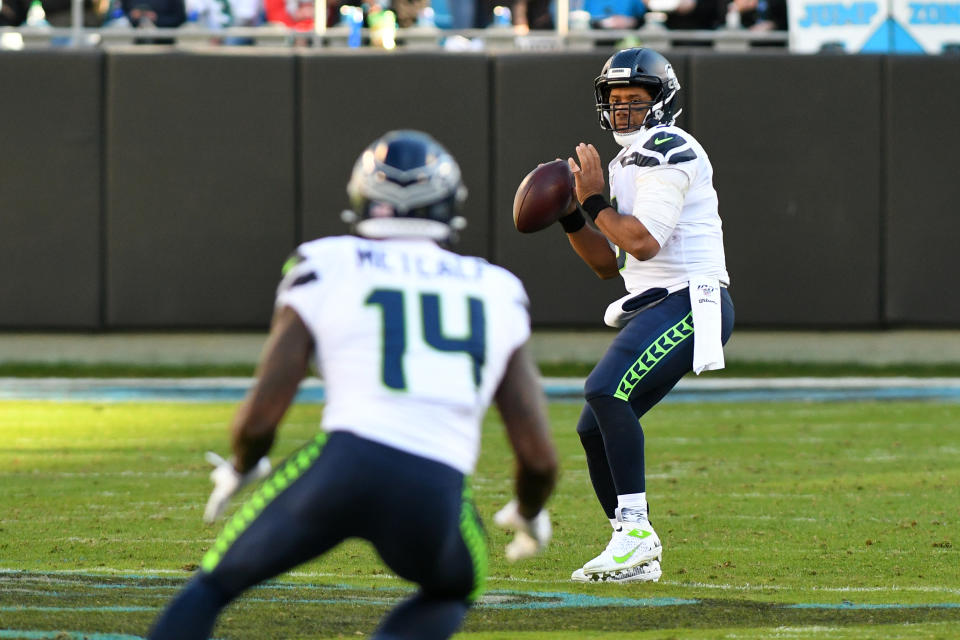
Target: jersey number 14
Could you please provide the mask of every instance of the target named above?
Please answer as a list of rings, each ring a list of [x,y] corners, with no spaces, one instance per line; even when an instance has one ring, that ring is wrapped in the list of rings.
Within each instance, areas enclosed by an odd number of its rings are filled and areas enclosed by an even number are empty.
[[[418,296],[421,309],[422,335],[427,345],[441,352],[462,352],[472,359],[473,380],[476,387],[480,386],[482,369],[485,359],[485,320],[483,302],[476,298],[468,297],[469,334],[465,337],[449,337],[443,333],[440,295],[433,293],[422,293]],[[382,312],[383,340],[382,380],[387,387],[398,390],[407,389],[403,360],[407,347],[407,332],[405,307],[406,297],[404,291],[391,289],[375,289],[365,300],[365,304],[379,306]]]

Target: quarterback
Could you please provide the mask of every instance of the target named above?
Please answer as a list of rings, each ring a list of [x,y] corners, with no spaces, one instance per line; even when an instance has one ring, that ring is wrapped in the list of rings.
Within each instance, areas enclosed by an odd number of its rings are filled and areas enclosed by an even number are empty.
[[[623,149],[609,162],[610,200],[603,195],[605,185],[600,156],[593,145],[580,143],[568,163],[575,176],[577,202],[560,221],[574,250],[602,279],[622,275],[627,293],[608,307],[603,320],[620,331],[585,382],[585,405],[577,426],[594,490],[614,532],[605,550],[571,574],[574,581],[656,581],[661,577],[662,542],[650,522],[645,479],[644,432],[638,420],[689,372],[723,368],[723,347],[732,332],[734,318],[712,167],[704,149],[690,134],[677,126],[679,81],[666,57],[646,48],[621,50],[608,60],[594,83],[599,122]]]
[[[371,636],[378,639],[446,639],[453,634],[484,587],[487,561],[485,538],[473,503],[469,480],[479,453],[481,420],[492,399],[497,404],[517,460],[516,497],[494,516],[496,523],[517,531],[506,551],[510,560],[531,556],[548,542],[551,531],[544,505],[554,486],[557,465],[538,376],[525,346],[530,334],[527,295],[516,276],[481,259],[457,255],[437,245],[451,240],[464,221],[456,214],[465,194],[459,167],[451,155],[428,135],[414,131],[393,131],[372,143],[357,160],[348,185],[355,236],[328,237],[303,244],[286,263],[276,299],[275,315],[253,388],[239,409],[232,425],[232,460],[212,456],[214,488],[204,516],[210,522],[220,515],[231,496],[248,481],[267,476],[242,508],[237,510],[201,563],[199,572],[154,624],[150,639],[208,638],[221,609],[247,589],[322,554],[351,536],[369,541],[395,574],[420,586],[415,595],[394,609]],[[292,400],[312,356],[325,382],[326,398],[321,433],[271,472],[267,457],[279,422]]]

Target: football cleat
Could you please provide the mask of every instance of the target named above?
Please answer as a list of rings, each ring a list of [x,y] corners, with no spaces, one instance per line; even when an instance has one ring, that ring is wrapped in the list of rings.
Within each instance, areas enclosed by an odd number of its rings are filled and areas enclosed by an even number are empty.
[[[575,582],[592,583],[601,583],[658,582],[662,574],[660,562],[655,559],[644,564],[627,569],[606,573],[596,573],[588,574],[581,568],[574,571],[571,576],[571,580]]]
[[[610,542],[602,553],[584,565],[583,569],[586,574],[603,573],[610,573],[638,566],[654,560],[660,561],[662,557],[662,546],[659,538],[648,521],[644,520],[640,522],[623,522],[620,530],[614,531]]]

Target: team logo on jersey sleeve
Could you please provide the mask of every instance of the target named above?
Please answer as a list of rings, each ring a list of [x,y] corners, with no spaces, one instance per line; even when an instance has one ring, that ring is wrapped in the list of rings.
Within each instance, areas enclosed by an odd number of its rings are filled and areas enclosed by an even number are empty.
[[[691,161],[697,158],[696,153],[691,149],[687,149],[677,153],[673,154],[668,161],[669,164],[679,164],[683,162]]]
[[[290,288],[306,284],[310,282],[317,281],[319,278],[315,272],[311,271],[311,272],[301,275],[294,279],[290,285]]]
[[[649,155],[642,154],[638,152],[629,154],[620,159],[621,166],[624,167],[631,165],[635,165],[641,167],[649,167],[658,166],[662,163],[659,158]]]
[[[649,159],[645,163],[633,162],[639,166],[656,166],[663,163],[674,165],[693,160],[697,158],[697,154],[689,145],[689,141],[674,130],[655,132],[643,145],[644,153],[650,152]]]

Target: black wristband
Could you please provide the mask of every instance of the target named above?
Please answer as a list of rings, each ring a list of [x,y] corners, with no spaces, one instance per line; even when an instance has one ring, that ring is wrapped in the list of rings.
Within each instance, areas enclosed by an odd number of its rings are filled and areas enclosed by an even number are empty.
[[[595,221],[600,212],[605,209],[611,207],[610,203],[601,194],[593,194],[581,203],[581,207],[586,214],[593,220]]]
[[[585,220],[578,207],[572,212],[559,218],[558,221],[562,227],[565,233],[570,234],[577,232],[586,225]]]

